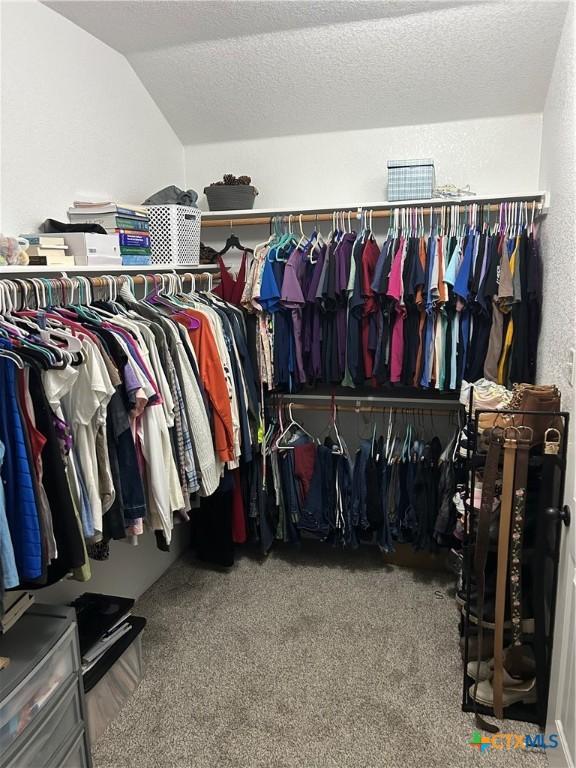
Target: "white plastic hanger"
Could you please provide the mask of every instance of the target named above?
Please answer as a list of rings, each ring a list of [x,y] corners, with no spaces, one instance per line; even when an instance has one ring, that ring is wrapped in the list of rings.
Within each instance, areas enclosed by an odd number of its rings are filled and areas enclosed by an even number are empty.
[[[345,448],[339,432],[337,420],[337,406],[335,401],[333,398],[332,405],[332,424],[336,438],[336,445],[332,447],[332,453],[335,455],[345,455]]]
[[[284,450],[289,449],[293,449],[294,445],[285,444],[281,444],[284,439],[293,428],[296,428],[306,435],[312,440],[315,440],[310,433],[299,423],[295,420],[292,411],[293,404],[291,402],[288,406],[288,410],[290,421],[287,426],[279,436],[276,442],[276,448]]]

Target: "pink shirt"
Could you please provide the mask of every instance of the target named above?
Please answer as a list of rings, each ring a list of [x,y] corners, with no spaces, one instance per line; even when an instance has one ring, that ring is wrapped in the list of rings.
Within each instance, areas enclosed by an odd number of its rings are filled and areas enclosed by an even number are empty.
[[[403,295],[402,276],[403,259],[405,244],[405,240],[401,239],[391,267],[389,279],[387,295],[396,300],[395,309],[395,315],[391,338],[390,353],[390,382],[395,383],[401,381],[403,360],[404,344],[404,337],[403,330],[406,313],[405,306],[400,303]]]

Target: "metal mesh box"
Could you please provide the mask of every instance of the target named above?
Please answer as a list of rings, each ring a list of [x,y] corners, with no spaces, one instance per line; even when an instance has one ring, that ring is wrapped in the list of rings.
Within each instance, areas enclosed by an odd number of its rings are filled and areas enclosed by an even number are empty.
[[[175,205],[148,206],[150,220],[149,225],[150,232],[151,260],[152,264],[191,265],[199,264],[201,218],[201,211],[194,207]]]

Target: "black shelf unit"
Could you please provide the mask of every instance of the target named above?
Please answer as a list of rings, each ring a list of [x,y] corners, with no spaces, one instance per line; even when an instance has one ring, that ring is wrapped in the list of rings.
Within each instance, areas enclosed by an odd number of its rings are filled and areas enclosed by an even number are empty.
[[[555,457],[549,505],[543,507],[539,499],[534,510],[535,519],[530,538],[532,544],[523,546],[522,566],[528,568],[531,577],[534,630],[532,634],[523,633],[532,646],[536,663],[536,678],[537,700],[534,704],[517,703],[504,708],[504,718],[527,722],[544,728],[546,723],[551,667],[561,534],[563,523],[568,524],[570,517],[563,512],[563,506],[568,441],[569,413],[564,411],[543,414],[562,421],[560,452]],[[476,439],[473,450],[469,443],[466,460],[467,483],[466,488],[463,552],[463,570],[466,601],[462,611],[460,629],[464,642],[462,711],[493,717],[494,709],[476,703],[469,692],[475,680],[467,675],[467,667],[470,660],[469,643],[472,631],[476,632],[480,625],[470,617],[473,610],[471,594],[475,540],[475,519],[474,496],[476,471],[484,465],[485,456],[476,452],[478,443]],[[473,410],[473,393],[471,390],[468,411],[469,434],[478,435],[477,427],[481,414],[500,414],[505,417],[542,416],[542,412],[483,409]],[[529,476],[538,473],[543,464],[542,455],[531,451],[529,462]],[[505,629],[505,639],[509,633],[509,629]]]

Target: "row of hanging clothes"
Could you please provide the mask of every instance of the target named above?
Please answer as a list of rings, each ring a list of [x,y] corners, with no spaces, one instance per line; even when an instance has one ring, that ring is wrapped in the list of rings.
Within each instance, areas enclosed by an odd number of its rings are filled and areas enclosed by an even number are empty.
[[[362,542],[377,544],[383,552],[393,552],[397,543],[410,543],[416,550],[433,552],[440,546],[450,547],[455,541],[457,522],[456,495],[460,459],[455,448],[459,428],[454,411],[450,415],[448,436],[441,438],[437,436],[432,415],[428,425],[422,413],[384,409],[381,432],[377,425],[379,408],[353,408],[361,422],[363,435],[356,435],[358,447],[353,453],[347,448],[338,419],[339,408],[333,399],[329,408],[316,407],[331,413],[324,429],[314,434],[294,417],[295,404],[273,403],[267,409],[267,428],[262,441],[263,492],[258,515],[258,534],[263,551],[267,552],[275,540],[294,544],[311,537],[339,546],[357,548]],[[369,414],[367,422],[361,412]]]
[[[210,539],[211,509],[225,498],[227,505],[224,536],[238,543],[247,539],[244,485],[239,468],[251,465],[257,440],[259,417],[258,392],[243,313],[211,292],[211,277],[207,290],[196,290],[194,275],[189,275],[192,290],[184,291],[181,277],[174,274],[126,277],[0,280],[0,448],[2,485],[0,489],[0,588],[45,586],[69,575],[83,581],[90,577],[89,557],[107,559],[110,539],[127,539],[135,544],[145,527],[154,530],[159,548],[168,549],[176,520],[194,518],[199,546]],[[144,284],[144,296],[137,300],[134,283]]]
[[[542,271],[535,220],[536,203],[501,203],[493,217],[490,205],[453,205],[430,209],[429,217],[419,208],[404,208],[375,214],[390,215],[390,225],[383,239],[378,240],[373,229],[373,212],[362,212],[358,230],[353,229],[350,212],[332,214],[332,231],[324,238],[317,225],[309,235],[303,231],[301,214],[299,233],[276,217],[269,239],[252,249],[245,248],[233,234],[222,251],[214,252],[220,267],[223,296],[256,317],[259,370],[262,381],[270,391],[298,392],[306,385],[321,383],[351,387],[406,386],[438,391],[458,391],[463,379],[470,381],[483,378],[503,384],[535,381],[540,318]],[[243,252],[236,274],[231,274],[222,256],[233,247]]]

